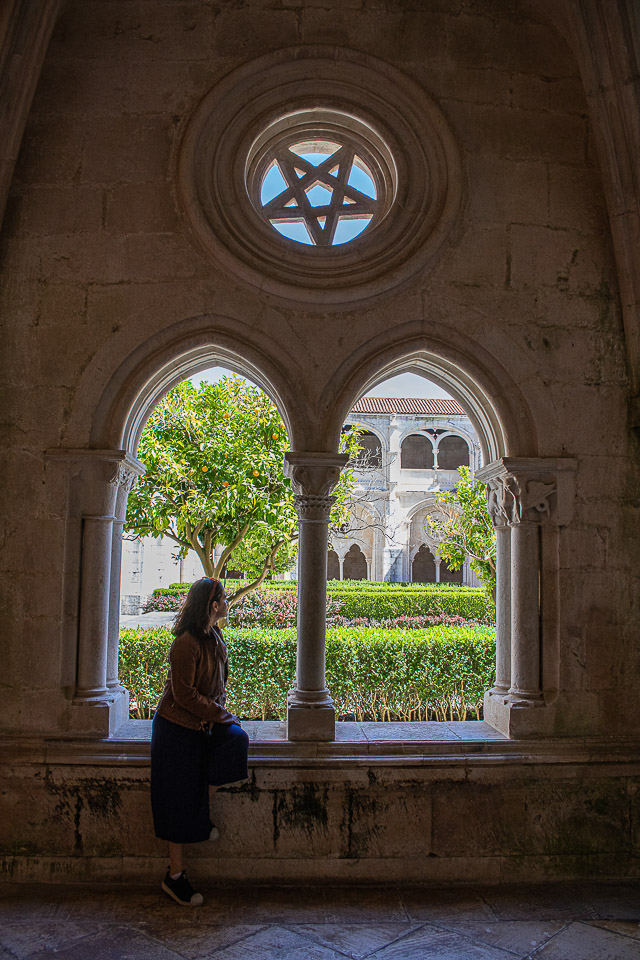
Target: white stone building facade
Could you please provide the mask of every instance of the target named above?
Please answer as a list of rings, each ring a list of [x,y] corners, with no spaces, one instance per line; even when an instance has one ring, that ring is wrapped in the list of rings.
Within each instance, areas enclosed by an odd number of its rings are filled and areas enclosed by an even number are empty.
[[[328,579],[365,579],[394,582],[432,582],[448,581],[478,586],[478,580],[466,561],[461,571],[451,571],[438,555],[437,548],[424,526],[428,515],[437,513],[436,498],[439,492],[454,489],[458,478],[457,468],[464,464],[474,472],[481,464],[480,445],[473,426],[460,405],[454,400],[442,399],[362,397],[353,407],[347,422],[360,424],[366,431],[363,437],[363,465],[357,471],[359,483],[352,526],[343,537],[332,536],[328,565]]]
[[[437,492],[455,489],[460,465],[470,466],[473,473],[481,464],[480,444],[472,425],[461,406],[454,400],[442,399],[362,397],[352,408],[347,424],[359,424],[364,428],[362,461],[356,472],[358,480],[352,520],[344,536],[332,536],[328,558],[328,579],[363,579],[394,582],[434,582],[447,581],[477,586],[480,582],[466,561],[461,571],[451,571],[441,559],[425,527],[427,516],[434,513]],[[170,540],[148,537],[123,540],[121,613],[138,613],[147,597],[158,587],[165,587],[174,582],[189,582],[203,575],[200,563],[193,550],[182,560],[177,559],[177,546]],[[295,579],[298,572],[294,569],[285,578]]]

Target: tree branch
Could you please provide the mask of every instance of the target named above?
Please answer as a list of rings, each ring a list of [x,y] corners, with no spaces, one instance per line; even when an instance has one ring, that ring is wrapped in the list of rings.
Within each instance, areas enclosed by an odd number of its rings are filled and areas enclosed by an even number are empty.
[[[245,536],[248,531],[251,523],[248,520],[239,530],[232,542],[225,547],[218,562],[215,567],[216,572],[215,572],[214,576],[219,577],[234,549],[236,548]]]
[[[264,562],[262,572],[255,581],[240,588],[229,598],[229,606],[231,607],[249,593],[261,585],[269,571],[274,569],[275,565],[275,560],[277,553],[286,540],[280,539],[276,544]]]

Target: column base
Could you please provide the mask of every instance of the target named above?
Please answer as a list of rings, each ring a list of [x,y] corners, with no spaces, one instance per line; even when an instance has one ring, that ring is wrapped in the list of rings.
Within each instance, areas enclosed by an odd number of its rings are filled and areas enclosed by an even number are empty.
[[[554,735],[556,715],[555,707],[546,703],[543,699],[527,699],[521,696],[490,690],[484,696],[484,720],[509,739],[526,739]]]
[[[317,706],[305,705],[290,702],[288,706],[287,723],[286,731],[288,741],[335,741],[335,708],[331,705],[321,705]]]
[[[77,695],[73,698],[69,725],[70,731],[78,735],[93,738],[109,738],[129,717],[129,691],[119,686],[108,689],[104,694],[84,697]]]

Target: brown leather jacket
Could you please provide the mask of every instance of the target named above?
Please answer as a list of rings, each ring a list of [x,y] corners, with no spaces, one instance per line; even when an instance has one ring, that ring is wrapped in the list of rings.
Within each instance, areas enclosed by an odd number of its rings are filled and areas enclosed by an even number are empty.
[[[212,723],[232,723],[236,718],[225,709],[226,685],[228,674],[228,655],[220,630],[214,626],[215,637],[203,641],[186,632],[175,639],[169,651],[170,667],[164,691],[157,708],[159,715],[182,726],[194,729],[205,729]]]

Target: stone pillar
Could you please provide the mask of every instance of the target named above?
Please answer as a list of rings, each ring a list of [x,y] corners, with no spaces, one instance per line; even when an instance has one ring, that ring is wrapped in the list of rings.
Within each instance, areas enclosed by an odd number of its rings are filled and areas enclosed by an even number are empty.
[[[339,561],[340,581],[344,580],[344,557],[338,557]]]
[[[501,525],[496,527],[496,680],[493,690],[496,695],[503,695],[508,693],[511,683],[511,531],[509,525]]]
[[[84,516],[83,521],[81,577],[81,599],[80,608],[76,700],[101,699],[106,695],[107,636],[110,584],[111,558],[114,516],[105,515],[101,516]]]
[[[116,663],[110,662],[109,645],[110,627],[112,623],[117,627],[117,620],[110,620],[113,610],[118,613],[120,559],[112,569],[114,554],[114,524],[120,519],[115,512],[120,486],[129,475],[143,473],[145,468],[122,450],[59,449],[47,451],[47,459],[58,462],[67,472],[67,551],[70,558],[63,588],[67,609],[79,611],[77,616],[65,618],[66,657],[61,669],[64,676],[76,677],[67,725],[70,733],[100,737],[109,736],[126,715],[127,693],[115,683],[109,683],[117,673],[117,646],[115,651]],[[118,524],[115,535],[118,542],[121,528]],[[118,581],[114,597],[114,574]]]
[[[542,629],[541,610],[545,589],[539,546],[542,526],[564,526],[571,519],[576,461],[568,459],[528,459],[504,458],[488,465],[476,473],[477,478],[486,483],[488,508],[496,530],[496,683],[485,697],[485,719],[507,735],[514,737],[540,736],[554,731],[556,691],[545,690],[542,681],[542,656],[558,656],[545,641]],[[547,589],[555,593],[558,584],[547,584]]]
[[[511,527],[511,681],[509,693],[513,703],[522,706],[531,704],[542,699],[540,684],[541,678],[540,590],[539,527],[533,522],[520,522]]]
[[[291,479],[299,521],[298,574],[298,614],[296,682],[288,697],[287,737],[291,740],[333,740],[335,736],[335,707],[325,683],[326,600],[328,522],[334,500],[331,493],[348,458],[346,454],[306,453],[289,452],[285,458],[285,472]]]
[[[435,582],[438,583],[440,582],[440,570],[441,558],[437,554],[434,558],[435,570]]]
[[[120,593],[122,555],[122,540],[128,496],[142,470],[130,463],[120,465],[117,480],[117,489],[112,541],[108,622],[107,677],[107,687],[121,689],[118,680]]]

